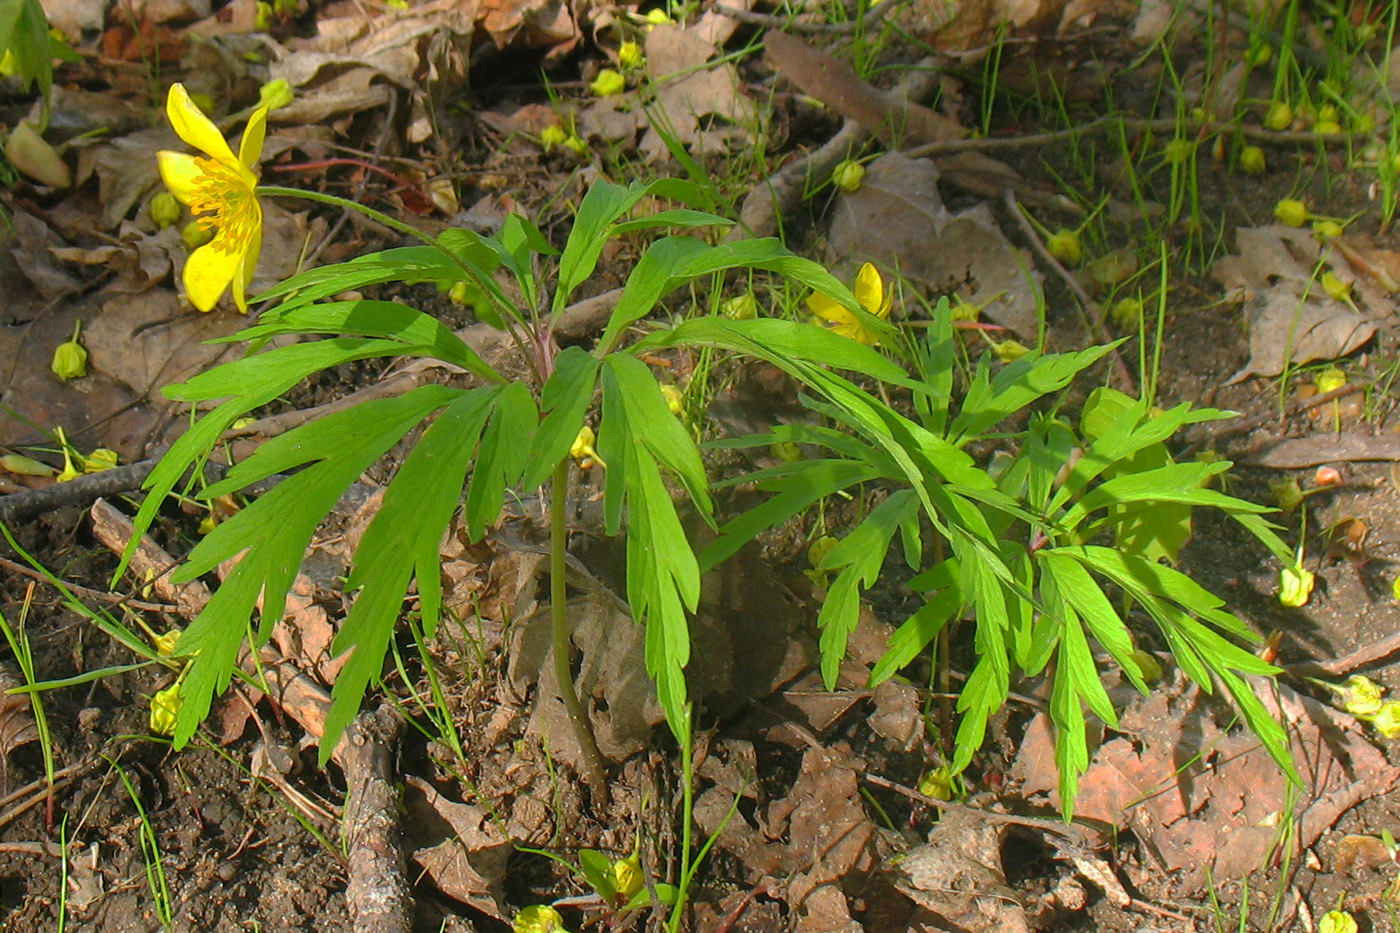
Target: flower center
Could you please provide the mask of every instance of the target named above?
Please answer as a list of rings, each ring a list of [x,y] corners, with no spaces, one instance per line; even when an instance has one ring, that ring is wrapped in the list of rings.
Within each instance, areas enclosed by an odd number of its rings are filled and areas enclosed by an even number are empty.
[[[188,205],[197,222],[203,227],[216,229],[215,239],[209,244],[216,250],[228,253],[237,252],[247,241],[259,223],[259,211],[255,196],[241,176],[223,164],[210,158],[196,157],[195,161],[201,171],[200,179],[194,184]]]

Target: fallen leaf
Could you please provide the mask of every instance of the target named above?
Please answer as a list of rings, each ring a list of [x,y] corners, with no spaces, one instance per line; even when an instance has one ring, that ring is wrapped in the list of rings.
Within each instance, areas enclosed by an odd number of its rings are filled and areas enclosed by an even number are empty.
[[[827,253],[828,265],[846,264],[854,268],[866,260],[922,286],[933,296],[958,294],[974,304],[985,305],[983,316],[1026,337],[1035,337],[1039,324],[1038,309],[1042,304],[1040,278],[1029,260],[1005,238],[986,203],[955,215],[946,209],[938,191],[939,170],[930,162],[888,153],[870,163],[860,189],[838,196],[833,213]]]
[[[504,906],[503,883],[509,856],[514,850],[513,842],[501,833],[486,807],[450,800],[426,781],[414,775],[407,775],[404,805],[408,811],[405,825],[414,863],[431,879],[441,892],[500,921],[508,921],[511,912]]]

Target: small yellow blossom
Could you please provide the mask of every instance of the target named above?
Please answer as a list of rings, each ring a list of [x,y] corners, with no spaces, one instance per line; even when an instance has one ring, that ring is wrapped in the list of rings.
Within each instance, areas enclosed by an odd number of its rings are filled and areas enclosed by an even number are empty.
[[[183,276],[186,293],[194,307],[210,312],[230,285],[238,311],[247,313],[246,293],[261,251],[262,213],[255,191],[257,180],[252,170],[260,159],[265,132],[268,106],[259,106],[250,117],[241,140],[239,153],[236,157],[214,123],[195,105],[185,88],[177,83],[172,86],[167,101],[167,113],[178,136],[205,154],[201,157],[167,150],[157,153],[162,179],[177,199],[189,206],[201,227],[215,231],[211,241],[193,251],[186,261]]]
[[[993,352],[1001,362],[1006,363],[1014,362],[1030,352],[1030,348],[1015,340],[1006,340],[999,343],[993,343]]]
[[[588,143],[576,133],[571,133],[564,142],[563,145],[579,156],[583,156],[587,154],[589,149]]]
[[[513,919],[512,926],[514,933],[562,933],[565,929],[562,916],[553,907],[546,905],[531,905],[520,910]]]
[[[720,305],[720,313],[725,317],[731,320],[749,320],[758,317],[758,306],[755,297],[750,293],[746,293],[723,300]]]
[[[1270,105],[1263,121],[1266,128],[1278,131],[1286,130],[1293,122],[1295,115],[1294,108],[1286,102],[1280,101],[1274,101]]]
[[[279,78],[262,85],[259,90],[259,105],[274,110],[286,107],[294,101],[294,93],[287,79]]]
[[[1325,394],[1342,388],[1347,385],[1347,374],[1342,370],[1335,367],[1329,367],[1318,372],[1314,380],[1314,384],[1319,394]]]
[[[870,329],[847,308],[824,294],[814,293],[805,300],[810,311],[819,318],[831,323],[834,332],[868,346],[878,343],[878,335]],[[873,264],[866,262],[857,273],[854,289],[854,294],[861,307],[871,314],[883,320],[889,317],[893,295],[886,293],[880,273]]]
[[[1308,219],[1307,207],[1303,201],[1295,199],[1282,199],[1277,202],[1274,212],[1276,218],[1288,226],[1301,227]]]
[[[663,8],[655,8],[650,10],[645,14],[644,18],[648,26],[648,32],[653,26],[671,24],[673,21]]]
[[[1371,723],[1385,738],[1390,739],[1400,738],[1400,701],[1391,701],[1385,702],[1375,716],[1370,719]]]
[[[1046,239],[1046,248],[1055,259],[1068,266],[1078,266],[1083,260],[1083,247],[1078,233],[1063,228]]]
[[[1325,913],[1319,921],[1318,926],[1318,933],[1358,933],[1358,923],[1349,912],[1341,910],[1333,910]]]
[[[1353,675],[1339,691],[1345,709],[1354,716],[1365,718],[1373,717],[1381,712],[1383,705],[1382,696],[1384,691],[1382,687],[1363,675]]]
[[[943,801],[956,801],[965,796],[965,789],[962,779],[945,764],[924,773],[919,782],[917,789],[924,796]]]
[[[63,427],[58,427],[55,431],[55,435],[60,444],[64,459],[64,468],[56,477],[56,482],[68,482],[84,474],[75,464],[74,457],[75,452],[67,440]]]
[[[1315,586],[1315,577],[1312,572],[1302,567],[1300,562],[1283,568],[1280,575],[1279,601],[1284,606],[1290,608],[1298,608],[1306,605]]]
[[[594,446],[596,442],[596,435],[591,427],[584,425],[580,429],[570,449],[570,455],[578,462],[580,469],[589,469],[595,462],[606,468],[607,464],[598,454]]]
[[[624,70],[634,70],[640,68],[644,64],[645,58],[642,48],[639,43],[629,40],[622,43],[618,51],[618,62]]]
[[[79,340],[81,321],[75,323],[74,333],[70,340],[61,344],[55,349],[51,363],[51,370],[63,381],[87,375],[88,352]]]
[[[619,94],[625,89],[626,79],[621,73],[614,69],[602,69],[589,86],[593,93],[601,98]]]
[[[666,401],[668,409],[676,416],[681,416],[685,407],[685,394],[679,387],[669,383],[663,383],[660,387],[662,394]]]
[[[150,727],[153,734],[169,736],[174,734],[179,712],[182,704],[181,683],[177,680],[173,685],[156,693],[150,700]]]
[[[1329,271],[1322,274],[1321,281],[1324,290],[1329,296],[1338,301],[1349,302],[1351,298],[1352,282],[1344,280],[1334,272]]]
[[[540,144],[543,151],[548,154],[555,148],[566,143],[569,135],[565,129],[558,125],[551,125],[543,129],[540,134]]]
[[[861,186],[866,170],[857,160],[845,160],[837,165],[832,176],[833,185],[849,193],[857,191]]]
[[[1262,148],[1257,146],[1246,146],[1241,151],[1239,159],[1239,165],[1246,173],[1255,175],[1262,174],[1267,168],[1265,153]]]
[[[611,864],[614,888],[618,896],[619,903],[625,905],[643,888],[644,878],[638,855],[634,854],[626,858],[614,861]]]
[[[106,448],[96,448],[86,457],[79,456],[79,460],[84,473],[94,473],[116,468],[120,456],[113,450]]]

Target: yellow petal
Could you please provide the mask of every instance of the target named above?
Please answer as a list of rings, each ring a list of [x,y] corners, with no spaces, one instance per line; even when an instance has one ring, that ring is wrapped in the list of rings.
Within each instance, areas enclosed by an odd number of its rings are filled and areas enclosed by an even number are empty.
[[[207,312],[213,309],[244,261],[244,256],[237,252],[230,252],[215,247],[219,240],[217,236],[214,241],[194,251],[186,261],[183,276],[186,293],[192,304],[201,311]]]
[[[843,306],[828,296],[820,293],[814,293],[805,299],[808,309],[814,314],[822,319],[839,323],[853,320],[852,314]]]
[[[855,281],[854,293],[861,306],[871,313],[881,317],[887,316],[889,308],[884,301],[884,292],[882,279],[879,272],[873,264],[867,262],[861,267]]]
[[[239,267],[233,278],[232,284],[233,298],[240,313],[248,314],[246,292],[252,281],[260,253],[261,241],[261,224],[259,220],[247,238]]]
[[[264,106],[256,109],[247,122],[241,141],[239,155],[241,162],[250,169],[255,168],[260,160],[266,129],[267,116],[269,107]]]
[[[189,204],[195,185],[204,174],[194,157],[188,154],[169,151],[158,151],[157,158],[161,177],[167,188],[179,201]]]
[[[243,165],[235,157],[215,124],[193,103],[183,85],[177,83],[171,86],[167,102],[167,114],[178,136],[183,140],[223,164],[230,167]]]

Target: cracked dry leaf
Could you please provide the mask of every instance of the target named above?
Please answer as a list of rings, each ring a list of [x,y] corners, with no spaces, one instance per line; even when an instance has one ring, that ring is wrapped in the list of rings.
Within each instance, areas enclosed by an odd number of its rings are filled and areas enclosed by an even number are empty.
[[[1025,337],[1035,337],[1039,323],[1037,310],[1041,302],[1041,277],[1027,258],[1007,240],[986,203],[955,215],[946,209],[938,192],[939,170],[930,162],[888,153],[869,164],[860,190],[839,195],[833,213],[827,253],[827,264],[872,262],[883,269],[894,271],[934,294],[957,294],[975,305],[984,305],[983,316]]]
[[[1388,313],[1389,305],[1370,283],[1356,276],[1342,249],[1324,248],[1310,232],[1279,224],[1237,230],[1237,253],[1217,260],[1211,274],[1230,292],[1244,297],[1249,327],[1249,359],[1245,366],[1226,381],[1231,385],[1254,375],[1269,377],[1280,375],[1290,365],[1300,365],[1317,359],[1336,359],[1349,355],[1373,337],[1377,326],[1351,304],[1330,297],[1320,283],[1323,272],[1330,270],[1343,281],[1353,285],[1363,307]]]
[[[1179,676],[1174,686],[1128,702],[1120,720],[1121,735],[1101,744],[1081,780],[1075,816],[1131,829],[1151,847],[1168,871],[1175,871],[1175,895],[1186,897],[1202,891],[1208,867],[1217,883],[1241,878],[1262,866],[1278,842],[1280,822],[1295,819],[1297,828],[1290,838],[1299,851],[1315,843],[1346,811],[1364,800],[1390,792],[1400,781],[1400,773],[1368,739],[1358,720],[1279,684],[1258,684],[1257,694],[1271,714],[1280,717],[1290,735],[1292,756],[1304,781],[1291,816],[1283,812],[1291,795],[1287,780],[1252,734],[1240,727],[1226,732],[1216,719],[1232,715]],[[1046,766],[1053,741],[1043,715],[1037,716],[1022,743],[1012,772],[1023,778],[1026,795],[1047,792],[1052,805],[1059,806],[1056,776]]]
[[[24,681],[11,667],[9,663],[0,664],[0,785],[8,786],[8,765],[11,754],[19,747],[39,740],[40,736],[32,710],[31,698],[26,694],[8,694],[9,689],[23,686]]]

